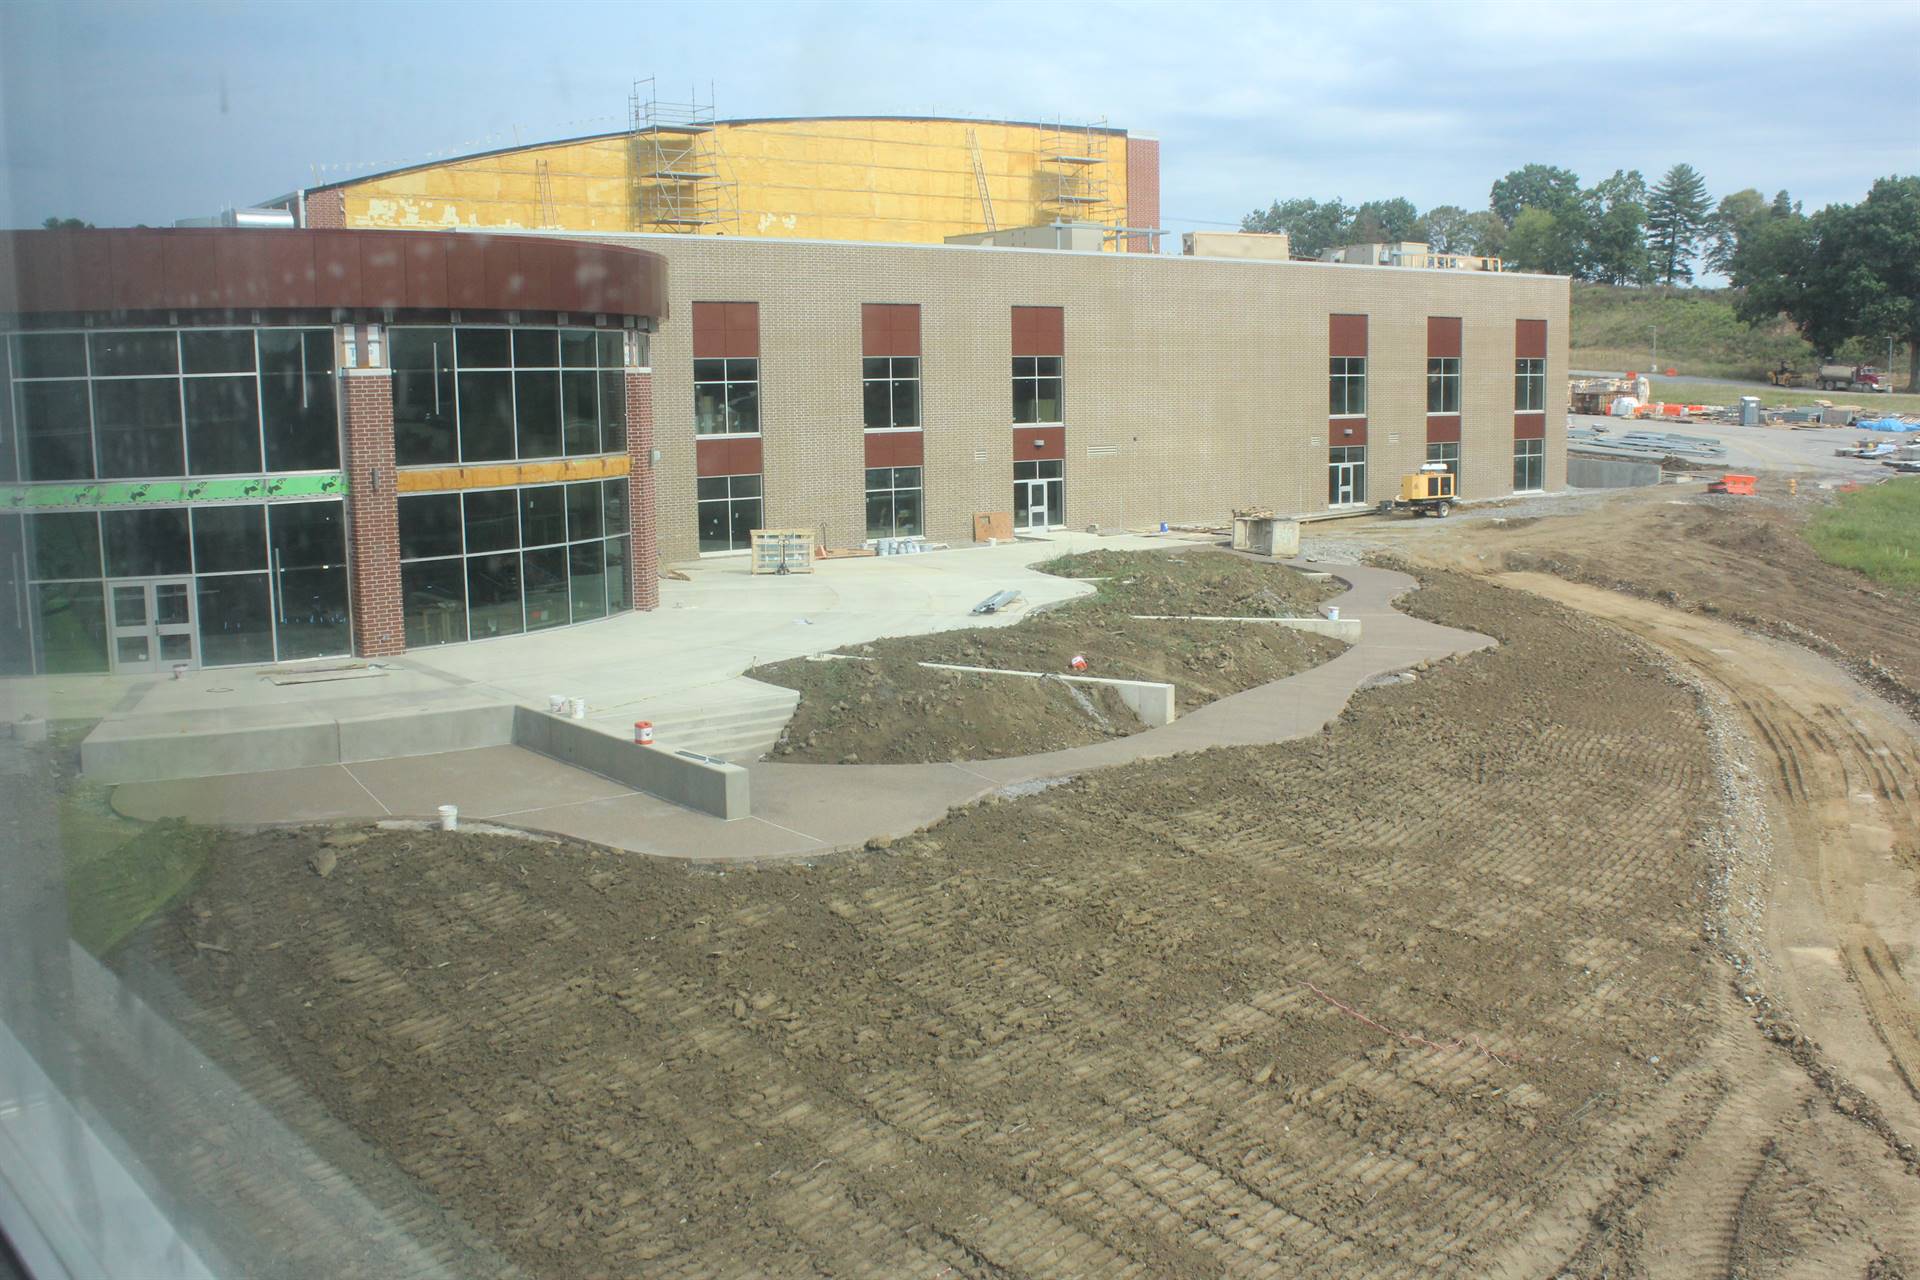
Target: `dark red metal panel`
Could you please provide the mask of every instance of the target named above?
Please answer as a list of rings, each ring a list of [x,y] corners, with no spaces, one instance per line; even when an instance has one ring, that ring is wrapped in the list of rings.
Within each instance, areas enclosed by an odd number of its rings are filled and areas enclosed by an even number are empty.
[[[862,354],[866,356],[891,356],[888,308],[885,304],[869,304],[861,305]]]
[[[1014,432],[1013,457],[1016,462],[1038,460],[1065,459],[1065,429],[1063,425],[1042,427],[1015,427]]]
[[[417,308],[440,309],[453,307],[448,277],[447,255],[442,246],[424,239],[407,245],[404,259],[408,305]]]
[[[724,319],[725,329],[724,346],[725,354],[732,357],[755,358],[760,354],[759,333],[759,304],[752,302],[730,302],[725,304]]]
[[[1368,340],[1368,317],[1363,315],[1335,314],[1329,316],[1329,355],[1333,357],[1366,357]]]
[[[1462,353],[1462,322],[1460,317],[1428,317],[1428,357],[1459,357]]]
[[[1352,446],[1365,445],[1367,441],[1367,419],[1340,418],[1330,420],[1328,426],[1329,435],[1328,440],[1329,446]]]
[[[1428,443],[1458,443],[1461,439],[1461,418],[1457,415],[1431,415],[1426,418]]]
[[[1518,319],[1516,323],[1516,358],[1546,358],[1547,322],[1543,319]]]
[[[1519,439],[1545,439],[1546,414],[1538,412],[1515,413],[1514,422],[1514,438]]]
[[[696,471],[699,476],[758,474],[762,468],[761,440],[757,438],[736,439],[724,437],[705,437],[696,441]]]
[[[921,353],[921,309],[919,304],[900,304],[893,308],[893,323],[892,328],[894,349],[890,354],[897,356],[907,356],[918,357]]]
[[[1061,307],[1017,307],[1012,308],[1013,354],[1017,356],[1064,356],[1064,313]]]
[[[666,318],[666,263],[659,255],[625,247],[525,237],[436,232],[184,228],[0,232],[0,306],[10,312],[94,312],[250,308],[461,308]]]
[[[923,466],[924,450],[924,436],[921,431],[869,432],[865,438],[865,466],[871,467]]]

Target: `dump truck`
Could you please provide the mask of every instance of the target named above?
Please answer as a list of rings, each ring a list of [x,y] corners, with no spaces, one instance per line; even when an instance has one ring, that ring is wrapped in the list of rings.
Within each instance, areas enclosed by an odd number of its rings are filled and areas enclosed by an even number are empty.
[[[1397,495],[1382,502],[1379,507],[1383,513],[1408,508],[1417,514],[1446,517],[1456,499],[1456,478],[1443,463],[1424,463],[1419,471],[1402,477]]]
[[[1852,365],[1829,360],[1822,363],[1818,371],[1816,380],[1820,389],[1832,391],[1891,392],[1891,380],[1871,365]]]

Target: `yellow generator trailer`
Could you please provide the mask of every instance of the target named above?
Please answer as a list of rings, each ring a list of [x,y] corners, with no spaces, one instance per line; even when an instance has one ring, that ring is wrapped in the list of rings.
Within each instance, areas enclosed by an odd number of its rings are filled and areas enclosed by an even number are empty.
[[[1422,466],[1419,472],[1401,477],[1398,495],[1382,503],[1382,510],[1411,509],[1418,514],[1442,517],[1448,515],[1456,498],[1455,476],[1443,464],[1431,463]]]

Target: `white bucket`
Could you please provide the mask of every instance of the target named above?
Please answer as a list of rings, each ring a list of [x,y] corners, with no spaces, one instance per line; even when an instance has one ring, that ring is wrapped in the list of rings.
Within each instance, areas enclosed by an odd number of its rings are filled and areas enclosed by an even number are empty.
[[[1339,610],[1338,606],[1329,605],[1326,610],[1326,617],[1330,620],[1339,621]]]
[[[458,829],[457,807],[453,805],[440,805],[438,809],[441,831],[453,831]]]
[[[587,712],[587,704],[584,698],[575,697],[568,700],[568,714],[575,719],[585,719]]]
[[[563,715],[567,714],[569,699],[566,695],[549,694],[549,710],[552,715]]]

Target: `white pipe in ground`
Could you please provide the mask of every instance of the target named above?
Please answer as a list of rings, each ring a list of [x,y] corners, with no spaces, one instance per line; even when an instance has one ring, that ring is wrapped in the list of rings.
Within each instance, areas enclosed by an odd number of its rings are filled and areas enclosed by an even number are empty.
[[[453,805],[440,805],[438,809],[440,828],[444,831],[456,831],[458,826],[457,806]]]

